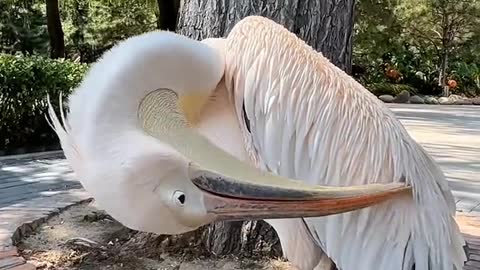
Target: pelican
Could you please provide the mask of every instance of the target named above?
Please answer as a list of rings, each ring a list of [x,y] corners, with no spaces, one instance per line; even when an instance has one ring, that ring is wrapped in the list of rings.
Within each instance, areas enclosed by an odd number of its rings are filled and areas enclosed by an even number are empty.
[[[299,269],[386,270],[460,270],[466,260],[464,240],[454,219],[455,203],[443,172],[425,150],[414,141],[389,109],[365,88],[284,27],[266,18],[251,15],[237,23],[226,38],[210,38],[198,41],[170,32],[151,32],[126,39],[105,54],[90,69],[81,83],[68,98],[68,114],[57,116],[49,102],[49,120],[59,139],[67,160],[84,187],[107,212],[126,226],[137,230],[162,234],[180,234],[219,220],[242,220],[263,219],[272,225],[278,234],[285,257]]]

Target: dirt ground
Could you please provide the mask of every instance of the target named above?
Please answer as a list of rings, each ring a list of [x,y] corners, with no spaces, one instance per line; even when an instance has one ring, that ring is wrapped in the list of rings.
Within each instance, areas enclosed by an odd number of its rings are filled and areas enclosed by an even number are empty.
[[[94,202],[75,206],[54,217],[41,227],[36,234],[24,239],[18,246],[21,253],[29,262],[37,266],[37,269],[77,269],[114,270],[119,269],[174,270],[205,270],[210,269],[233,270],[241,269],[250,270],[296,270],[292,266],[282,260],[264,258],[256,259],[245,258],[241,259],[232,257],[214,258],[203,252],[196,247],[182,247],[181,250],[173,248],[166,248],[164,241],[159,240],[157,245],[152,246],[152,235],[136,232],[126,228],[101,211],[96,208]]]

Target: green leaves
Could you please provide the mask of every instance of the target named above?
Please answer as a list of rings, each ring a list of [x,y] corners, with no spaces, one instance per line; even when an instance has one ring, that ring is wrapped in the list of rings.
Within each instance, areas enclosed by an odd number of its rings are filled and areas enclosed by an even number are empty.
[[[467,73],[456,70],[463,65],[470,66],[478,62],[480,52],[480,1],[474,0],[358,0],[355,33],[353,57],[355,64],[367,69],[359,79],[363,83],[369,85],[373,83],[384,83],[388,81],[382,64],[386,63],[401,73],[403,78],[399,83],[409,85],[417,89],[424,94],[436,94],[439,90],[439,75],[442,68],[442,60],[447,58],[446,78],[455,78],[459,84],[457,91],[480,91],[474,82],[476,77],[471,73],[467,76],[459,76]]]
[[[28,145],[43,145],[55,142],[55,137],[45,119],[47,104],[45,99],[49,94],[53,103],[57,105],[59,94],[64,98],[78,85],[88,68],[87,64],[81,64],[66,60],[53,60],[38,56],[28,57],[0,54],[0,150]]]
[[[147,1],[125,0],[120,1],[106,0],[68,0],[63,3],[62,9],[64,30],[66,39],[67,49],[71,58],[78,56],[82,62],[92,62],[106,50],[110,48],[120,40],[149,31],[155,30],[157,19],[155,13],[157,8],[152,5],[152,1]]]
[[[24,53],[32,54],[35,53],[46,53],[48,44],[48,36],[45,23],[46,19],[40,5],[37,1],[21,0],[2,0],[0,3],[0,52],[14,53],[18,51]]]
[[[463,63],[456,63],[454,67],[452,74],[452,78],[460,81],[460,87],[464,88],[472,94],[480,95],[480,64],[474,63],[469,64],[461,62]]]

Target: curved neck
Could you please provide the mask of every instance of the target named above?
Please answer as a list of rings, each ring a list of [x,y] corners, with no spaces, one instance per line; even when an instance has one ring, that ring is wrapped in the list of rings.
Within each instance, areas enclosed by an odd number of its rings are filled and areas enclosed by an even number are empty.
[[[176,95],[181,96],[203,93],[207,94],[213,90],[223,75],[224,63],[222,58],[216,50],[202,43],[171,32],[156,31],[131,38],[122,42],[104,55],[90,70],[83,81],[70,98],[69,106],[70,111],[68,120],[73,132],[84,147],[95,147],[94,145],[111,144],[111,140],[130,132],[138,129],[137,111],[141,102],[149,93],[162,88],[171,89]]]

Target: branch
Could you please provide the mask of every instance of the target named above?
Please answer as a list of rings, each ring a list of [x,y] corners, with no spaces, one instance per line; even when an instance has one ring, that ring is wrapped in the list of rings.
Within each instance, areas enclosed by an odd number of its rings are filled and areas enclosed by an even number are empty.
[[[415,26],[413,25],[411,25],[412,29],[416,31],[419,35],[417,37],[423,38],[427,40],[427,41],[431,43],[437,52],[438,54],[440,51],[434,39],[430,38],[428,34],[426,34]]]
[[[430,30],[435,33],[438,37],[441,41],[443,38],[442,34],[437,31],[434,29]]]

